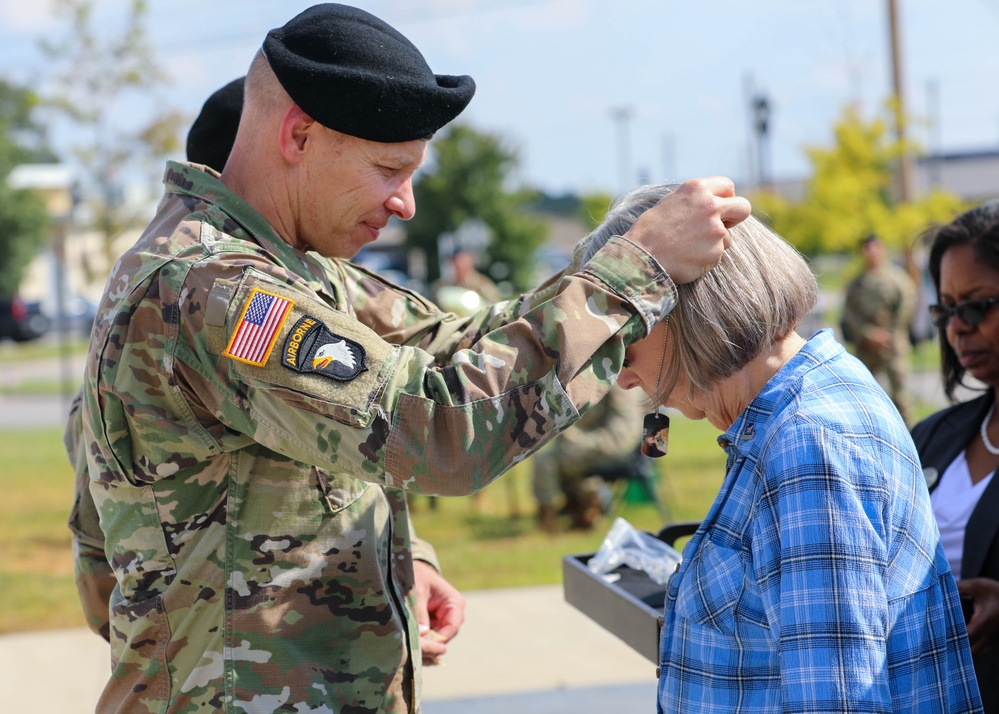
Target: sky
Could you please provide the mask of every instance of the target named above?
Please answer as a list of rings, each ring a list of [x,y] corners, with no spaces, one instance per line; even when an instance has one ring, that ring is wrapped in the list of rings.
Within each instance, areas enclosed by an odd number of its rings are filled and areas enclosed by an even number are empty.
[[[641,182],[680,181],[694,176],[727,175],[746,187],[756,178],[758,151],[752,127],[751,98],[762,93],[771,105],[766,161],[775,180],[800,178],[808,173],[807,146],[830,146],[833,124],[851,104],[869,118],[881,112],[893,89],[888,0],[360,0],[354,3],[390,23],[415,43],[437,74],[471,74],[477,85],[476,95],[459,120],[498,136],[519,159],[515,181],[552,193],[618,192]],[[928,150],[947,152],[999,150],[999,0],[897,0],[904,98],[914,122],[912,136]],[[193,119],[207,95],[244,72],[266,33],[314,3],[291,0],[148,0],[150,39],[155,55],[171,79],[156,102],[126,105],[116,112],[124,122],[154,108],[178,108]],[[53,16],[48,0],[0,0],[0,77],[41,87],[50,68],[38,47],[38,37],[59,37],[68,24]],[[97,0],[101,21],[112,30],[121,19],[123,0]],[[58,149],[72,141],[66,127],[52,126],[52,138]]]

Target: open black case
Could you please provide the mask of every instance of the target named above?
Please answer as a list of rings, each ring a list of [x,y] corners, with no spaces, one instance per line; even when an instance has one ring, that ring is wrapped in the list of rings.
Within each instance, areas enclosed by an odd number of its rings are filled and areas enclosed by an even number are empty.
[[[565,600],[657,665],[659,658],[659,643],[666,586],[657,584],[642,571],[622,565],[610,573],[621,577],[613,582],[593,573],[587,566],[592,554],[572,555],[563,557],[563,586]],[[700,521],[687,521],[668,524],[655,536],[671,546],[681,538],[692,535],[700,525]]]

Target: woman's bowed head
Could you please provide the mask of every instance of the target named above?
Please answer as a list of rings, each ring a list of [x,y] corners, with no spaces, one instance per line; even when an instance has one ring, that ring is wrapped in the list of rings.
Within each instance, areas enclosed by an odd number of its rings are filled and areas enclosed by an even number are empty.
[[[691,418],[705,418],[725,430],[771,376],[805,343],[793,330],[818,301],[817,282],[801,254],[753,216],[728,229],[731,237],[717,267],[693,282],[678,286],[678,303],[666,321],[660,322],[645,339],[630,345],[618,383],[625,388],[642,387],[654,404],[674,408]],[[647,210],[675,188],[669,184],[639,187],[624,195],[608,214],[603,224],[591,234],[586,253],[590,256],[613,235],[621,235]]]

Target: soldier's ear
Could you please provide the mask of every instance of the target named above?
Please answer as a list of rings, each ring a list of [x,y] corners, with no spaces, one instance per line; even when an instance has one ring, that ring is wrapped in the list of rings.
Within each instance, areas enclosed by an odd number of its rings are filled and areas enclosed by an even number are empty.
[[[309,141],[315,141],[314,134],[319,125],[296,104],[292,103],[282,116],[279,127],[278,138],[279,148],[283,157],[290,163],[295,164],[301,162],[305,155]]]

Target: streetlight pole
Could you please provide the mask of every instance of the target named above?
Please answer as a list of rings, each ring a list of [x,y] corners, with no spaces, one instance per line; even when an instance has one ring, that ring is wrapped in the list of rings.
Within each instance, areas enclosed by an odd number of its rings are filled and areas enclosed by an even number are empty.
[[[757,138],[758,160],[759,188],[763,190],[773,190],[770,162],[770,152],[769,135],[771,108],[769,101],[764,93],[758,92],[752,102],[752,107],[754,119],[754,130]]]

